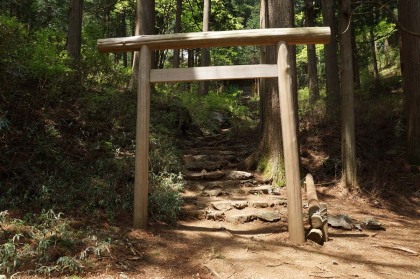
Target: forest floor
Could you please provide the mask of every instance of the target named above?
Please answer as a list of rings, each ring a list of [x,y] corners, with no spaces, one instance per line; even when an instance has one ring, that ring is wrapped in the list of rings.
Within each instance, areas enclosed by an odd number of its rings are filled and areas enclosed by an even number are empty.
[[[91,218],[93,216],[77,217],[68,223],[73,230],[92,228],[100,238],[109,239],[110,245],[103,249],[105,253],[89,254],[83,264],[83,272],[76,276],[61,276],[61,278],[227,278],[249,279],[254,278],[420,278],[420,243],[418,239],[420,223],[420,168],[406,164],[399,148],[401,144],[393,134],[397,128],[385,116],[362,120],[356,118],[357,130],[358,177],[363,190],[356,193],[349,193],[339,183],[340,170],[340,124],[332,124],[316,114],[304,116],[300,122],[300,150],[303,173],[311,173],[314,178],[319,199],[327,204],[329,216],[343,214],[349,216],[355,224],[363,223],[366,219],[373,218],[382,224],[383,230],[371,230],[362,226],[362,230],[329,227],[329,241],[321,245],[309,240],[299,246],[290,242],[288,230],[286,189],[274,186],[271,182],[263,179],[260,173],[241,169],[240,162],[257,148],[256,137],[250,134],[235,136],[226,131],[210,136],[180,138],[180,146],[183,154],[185,186],[182,194],[184,198],[183,216],[176,224],[150,223],[146,230],[133,229],[131,215],[120,216],[113,222]],[[307,203],[305,194],[302,188],[303,212],[307,213]],[[36,276],[23,276],[23,271],[12,278],[35,278]],[[306,213],[304,217],[305,229],[309,226]],[[34,267],[29,262],[27,270]],[[85,249],[74,246],[74,250]],[[357,116],[368,114],[358,112]],[[369,106],[357,106],[364,109]]]
[[[124,237],[125,245],[112,251],[112,256],[97,264],[98,269],[85,275],[90,278],[287,278],[420,278],[420,242],[418,238],[420,224],[419,195],[419,169],[404,164],[396,157],[379,162],[374,160],[361,167],[360,183],[377,184],[360,193],[349,193],[342,188],[336,178],[338,165],[329,157],[339,156],[339,139],[334,132],[324,126],[318,133],[313,133],[315,127],[303,127],[301,147],[303,169],[314,174],[319,200],[328,204],[328,215],[346,214],[356,223],[363,223],[365,219],[373,218],[381,223],[384,230],[355,230],[329,227],[329,241],[321,245],[309,240],[298,246],[289,242],[285,188],[276,188],[268,181],[264,181],[258,173],[241,172],[239,162],[255,149],[255,144],[246,137],[235,139],[223,134],[213,136],[183,139],[182,146],[187,184],[183,193],[185,202],[183,219],[173,226],[162,224],[151,224],[147,230],[129,230],[131,220],[115,230]],[[384,171],[374,179],[365,173],[376,169]],[[307,212],[305,194],[302,189],[304,212]],[[367,141],[364,148],[370,152],[374,152]],[[305,214],[305,228],[310,227]],[[362,149],[360,156],[364,156]]]

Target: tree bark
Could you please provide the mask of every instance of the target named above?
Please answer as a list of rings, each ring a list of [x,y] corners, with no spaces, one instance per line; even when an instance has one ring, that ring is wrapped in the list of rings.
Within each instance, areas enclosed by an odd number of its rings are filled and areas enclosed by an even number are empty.
[[[317,62],[315,45],[309,44],[307,46],[308,66],[309,88],[309,100],[310,104],[314,104],[320,98],[318,81]],[[315,26],[314,17],[314,11],[313,0],[305,0],[305,6],[306,10],[305,17],[305,27],[311,27]]]
[[[194,56],[195,50],[193,49],[188,49],[188,57],[187,66],[190,68],[195,66],[194,64],[195,58],[194,59],[195,54]]]
[[[416,165],[420,165],[420,90],[420,38],[412,35],[400,29],[402,45],[401,46],[402,73],[403,79],[403,89],[405,96],[405,110],[407,122],[407,158],[410,164]],[[416,0],[406,0],[404,1],[399,1],[399,21],[404,28],[416,33],[420,35],[420,18],[419,14],[420,8],[420,1]]]
[[[182,29],[181,30],[181,26],[182,6],[182,0],[177,0],[176,3],[176,15],[174,31],[176,33],[180,33]],[[179,49],[175,49],[173,53],[173,68],[179,68],[180,64],[180,51]]]
[[[70,3],[68,21],[67,46],[67,50],[69,54],[72,59],[72,67],[77,72],[75,76],[79,85],[81,81],[81,71],[80,67],[81,57],[82,33],[82,27],[83,5],[83,0],[71,0]]]
[[[340,35],[341,33],[340,44],[341,72],[342,111],[342,163],[343,167],[342,174],[342,182],[349,191],[358,190],[356,162],[355,137],[354,110],[353,69],[351,22],[351,0],[342,0],[340,8]]]
[[[211,7],[210,8],[211,2],[210,0],[204,0],[203,21],[203,26],[202,31],[205,32],[209,31],[209,23]],[[201,50],[201,67],[205,67],[210,65],[210,53],[208,48],[204,48],[202,49]],[[200,84],[200,95],[204,95],[208,94],[209,88],[209,82],[207,81],[201,81]]]
[[[259,124],[260,131],[258,132],[262,132],[263,128],[264,118],[264,101],[263,101],[265,96],[264,92],[266,91],[266,80],[264,79],[259,79],[258,89],[258,93],[260,98],[260,126]],[[267,28],[267,18],[268,14],[267,7],[267,0],[260,0],[260,28],[263,29]],[[261,46],[260,49],[260,64],[267,64],[267,47],[265,46]]]
[[[126,14],[126,10],[124,10],[122,14],[121,23],[121,31],[124,37],[127,36],[127,31]],[[123,52],[123,64],[126,69],[128,66],[128,57],[127,52]]]
[[[262,133],[258,151],[252,154],[245,162],[246,167],[256,167],[263,172],[265,177],[271,179],[278,184],[284,185],[285,181],[284,165],[282,137],[280,118],[279,93],[277,80],[268,78],[265,82],[266,86],[265,90],[261,92],[262,96],[261,102],[263,107],[262,116],[263,121],[262,126]],[[294,22],[293,5],[293,1],[289,0],[267,0],[267,7],[268,14],[267,21],[267,28],[292,27]],[[288,63],[290,66],[292,80],[293,102],[295,107],[297,107],[296,84],[296,77],[295,73],[296,69],[296,56],[295,47],[288,45]],[[266,62],[270,64],[275,64],[277,59],[277,53],[274,46],[267,47]],[[297,118],[293,119],[297,124]]]
[[[383,52],[384,50],[385,60],[384,67],[388,67],[390,63],[391,57],[390,59],[389,49],[390,51],[389,45],[389,41],[387,37],[384,40],[384,48]]]
[[[155,18],[155,0],[137,0],[136,11],[136,19],[135,34],[136,36],[141,35],[149,35],[154,34]],[[139,59],[140,55],[138,51],[135,51],[133,60],[132,75],[129,84],[129,89],[133,89],[136,85],[139,74]],[[152,61],[152,69],[155,65],[155,61]]]
[[[339,75],[339,71],[337,53],[337,33],[335,19],[334,0],[322,0],[322,12],[324,23],[323,21],[324,26],[329,26],[331,29],[331,40],[330,44],[324,45],[326,79],[327,108],[327,110],[330,119],[335,119],[337,118],[340,106],[340,94]]]
[[[375,88],[377,88],[379,84],[379,72],[377,59],[376,48],[375,37],[374,32],[374,28],[375,27],[371,26],[369,31],[370,39],[370,44],[372,55],[373,72],[374,82]]]
[[[356,40],[353,30],[350,32],[352,33],[351,40],[353,55],[352,54],[353,68],[353,75],[354,87],[359,88],[360,88],[361,83],[360,80],[360,69],[358,61],[358,56]]]

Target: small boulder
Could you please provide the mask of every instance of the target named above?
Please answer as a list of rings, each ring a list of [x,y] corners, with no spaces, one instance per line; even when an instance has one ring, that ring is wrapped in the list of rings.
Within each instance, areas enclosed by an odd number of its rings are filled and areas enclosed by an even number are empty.
[[[248,206],[248,202],[244,200],[245,201],[234,201],[233,200],[232,205],[235,209],[240,209],[238,210],[246,208]]]
[[[340,214],[338,215],[329,215],[328,218],[328,224],[333,227],[342,228],[348,230],[352,230],[353,226],[354,226],[353,223],[352,219],[347,215]]]
[[[270,206],[270,203],[266,201],[254,201],[250,203],[250,206],[257,208],[266,208]]]
[[[211,204],[214,209],[221,211],[225,211],[230,210],[232,206],[230,201],[215,201],[217,202],[212,202]]]
[[[220,189],[212,189],[210,190],[205,190],[201,193],[203,193],[203,196],[214,197],[222,195],[222,190]]]
[[[276,222],[281,220],[281,214],[278,212],[267,211],[259,213],[257,217],[261,220],[267,222]]]
[[[242,171],[231,171],[231,172],[227,174],[227,178],[230,179],[242,180],[247,179],[253,178],[253,174],[248,172]]]
[[[209,220],[219,221],[223,221],[225,217],[224,218],[224,213],[219,211],[207,211],[206,215],[206,219]]]
[[[239,213],[241,214],[237,214],[226,216],[226,221],[230,222],[243,223],[250,222],[255,219],[255,216],[251,214],[243,214]]]
[[[248,191],[249,194],[271,194],[272,192],[272,187],[270,186],[258,186],[253,188]]]

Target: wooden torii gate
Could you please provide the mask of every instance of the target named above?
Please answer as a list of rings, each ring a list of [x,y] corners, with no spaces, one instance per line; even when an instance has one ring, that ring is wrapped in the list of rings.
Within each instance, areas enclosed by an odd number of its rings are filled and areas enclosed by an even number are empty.
[[[291,70],[287,60],[288,51],[287,44],[327,44],[330,40],[330,27],[305,27],[303,28],[282,28],[205,32],[169,34],[161,35],[145,35],[120,38],[100,39],[97,44],[99,52],[117,52],[140,51],[139,76],[137,94],[136,152],[135,161],[134,212],[134,228],[145,228],[147,224],[148,212],[148,169],[150,106],[150,83],[213,80],[268,78],[278,77],[282,132],[284,152],[287,200],[289,240],[297,244],[305,242],[303,219],[298,150],[295,117],[296,112],[293,105]],[[277,64],[267,64],[201,67],[193,68],[151,69],[151,51],[156,50],[243,46],[248,45],[275,45],[277,49]]]

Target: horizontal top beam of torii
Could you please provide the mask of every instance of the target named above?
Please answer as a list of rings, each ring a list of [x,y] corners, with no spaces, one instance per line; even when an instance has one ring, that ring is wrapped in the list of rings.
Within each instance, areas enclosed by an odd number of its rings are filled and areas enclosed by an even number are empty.
[[[147,46],[152,50],[178,49],[220,47],[258,45],[274,45],[280,41],[284,41],[288,44],[326,44],[330,42],[330,36],[331,32],[329,27],[302,27],[300,28],[279,28],[257,29],[226,31],[196,32],[190,33],[160,34],[162,35],[145,35],[128,37],[116,38],[99,39],[97,43],[98,50],[103,53],[110,52],[117,52],[138,51],[143,46]]]

